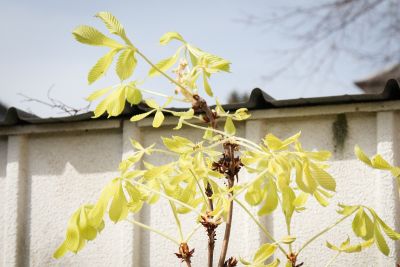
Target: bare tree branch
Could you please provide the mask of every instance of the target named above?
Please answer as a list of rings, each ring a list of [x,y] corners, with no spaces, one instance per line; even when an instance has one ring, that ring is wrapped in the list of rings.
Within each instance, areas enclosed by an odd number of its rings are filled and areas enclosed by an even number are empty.
[[[237,21],[244,24],[270,30],[276,29],[293,39],[295,46],[281,48],[271,53],[272,57],[278,57],[280,64],[276,65],[275,72],[265,75],[263,79],[271,79],[294,67],[304,59],[312,63],[308,66],[300,66],[306,70],[308,76],[323,71],[329,72],[334,66],[340,56],[346,55],[373,66],[382,67],[386,65],[400,62],[400,0],[332,0],[328,1],[312,1],[299,4],[293,4],[280,8],[261,17],[249,13]]]
[[[57,109],[61,111],[60,114],[66,113],[67,114],[72,116],[76,115],[80,113],[88,112],[90,107],[91,103],[90,103],[86,106],[82,108],[76,108],[66,104],[60,100],[56,99],[51,96],[51,92],[54,86],[53,85],[48,89],[47,94],[48,101],[46,101],[28,96],[21,93],[17,94],[25,99],[21,100],[24,102],[35,102],[51,108],[52,109]]]

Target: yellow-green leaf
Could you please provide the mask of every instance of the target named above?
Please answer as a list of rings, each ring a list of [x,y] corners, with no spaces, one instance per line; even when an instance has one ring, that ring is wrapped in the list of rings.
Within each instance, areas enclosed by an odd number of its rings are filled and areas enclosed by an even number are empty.
[[[381,155],[377,154],[371,159],[371,163],[374,168],[380,169],[389,170],[393,168],[394,167],[390,165]]]
[[[235,126],[231,117],[227,117],[226,120],[225,124],[224,129],[225,132],[230,135],[234,135],[236,131],[236,130]]]
[[[88,80],[89,84],[91,84],[97,80],[106,73],[112,62],[115,55],[119,50],[117,49],[111,49],[106,55],[99,59],[89,72],[88,76]]]
[[[267,134],[263,140],[265,145],[271,150],[278,150],[282,148],[283,144],[281,140],[274,135],[270,133],[268,134]]]
[[[383,229],[387,236],[393,240],[400,240],[400,233],[399,233],[395,231],[384,222],[377,214],[374,210],[370,209],[369,209],[373,216],[375,222],[379,223],[379,224]]]
[[[259,248],[255,254],[253,259],[254,263],[262,263],[272,256],[274,253],[277,247],[277,245],[268,243],[265,243]]]
[[[308,193],[313,194],[315,191],[317,187],[317,184],[314,178],[311,173],[308,163],[304,163],[303,168],[303,172],[302,179],[300,183],[302,182],[305,188],[305,190],[301,189],[304,191]]]
[[[321,187],[334,192],[336,189],[336,182],[331,175],[321,168],[313,164],[311,170],[312,175]]]
[[[85,44],[97,46],[107,46],[113,48],[122,48],[123,46],[114,40],[107,37],[96,29],[92,27],[84,25],[76,28],[72,33],[77,41],[78,41]]]
[[[234,114],[233,117],[235,120],[239,120],[239,121],[248,119],[251,115],[248,113],[248,109],[246,108],[239,108],[241,109],[237,109]]]
[[[99,98],[108,92],[112,89],[112,87],[109,87],[101,89],[95,91],[86,98],[87,101],[93,101]]]
[[[53,256],[55,259],[58,259],[64,256],[68,250],[68,248],[66,246],[66,242],[64,241],[57,249],[54,253]]]
[[[149,72],[148,75],[151,77],[157,75],[161,74],[160,73],[157,69],[158,69],[164,72],[166,71],[174,65],[177,61],[179,56],[180,50],[179,48],[178,51],[172,56],[168,58],[162,60],[155,64],[156,68],[152,67]]]
[[[328,206],[329,204],[329,203],[322,194],[321,195],[319,191],[315,191],[313,194],[313,195],[318,202],[320,204],[324,207]]]
[[[281,242],[285,244],[291,244],[297,239],[295,238],[297,237],[293,236],[287,235],[289,236],[284,236],[286,237],[282,238],[280,242]]]
[[[185,41],[181,35],[179,33],[175,32],[166,32],[160,39],[160,43],[161,45],[165,45],[169,43],[171,40],[175,39],[180,41],[184,43],[185,43]]]
[[[125,87],[122,87],[112,93],[109,97],[109,101],[107,107],[107,111],[109,115],[109,117],[113,116],[117,116],[121,114],[123,112],[125,105],[126,100],[125,97]]]
[[[264,205],[262,206],[258,212],[258,215],[261,216],[266,215],[271,213],[277,208],[278,204],[278,197],[277,188],[275,183],[272,178],[269,178],[268,184],[265,186],[267,187],[266,194],[264,201]]]
[[[134,55],[134,53],[132,49],[125,49],[120,55],[117,62],[116,67],[116,72],[118,76],[121,80],[125,80],[129,78],[132,75],[133,71],[137,64],[137,61]]]
[[[126,98],[129,103],[133,105],[135,105],[139,104],[142,100],[142,94],[140,90],[136,88],[129,86],[127,86],[126,89]]]
[[[116,223],[117,222],[122,220],[126,218],[128,212],[127,203],[128,203],[122,188],[122,183],[120,180],[115,186],[117,187],[116,191],[110,206],[109,211],[109,216],[112,221]]]
[[[65,244],[68,250],[76,252],[78,251],[80,243],[80,237],[78,225],[78,221],[80,212],[79,208],[72,216],[68,223],[67,231],[66,235]]]
[[[203,73],[203,83],[204,89],[208,96],[209,95],[211,97],[213,97],[213,93],[210,85],[208,81],[207,77],[205,73]]]
[[[159,107],[159,106],[155,100],[153,99],[146,99],[145,102],[148,106],[154,109],[158,109]]]
[[[109,99],[108,97],[104,99],[97,105],[95,110],[94,111],[94,116],[91,118],[97,118],[101,116],[107,109],[108,103],[109,105],[110,97]]]
[[[362,207],[360,207],[356,215],[353,220],[352,225],[353,230],[356,235],[360,237],[363,237],[367,235],[367,228],[364,211]]]
[[[390,250],[382,234],[378,223],[375,223],[374,230],[374,236],[375,242],[380,251],[385,255],[388,256],[390,252]]]
[[[108,12],[100,12],[96,14],[96,17],[100,18],[104,23],[108,29],[109,29],[110,33],[115,34],[119,36],[127,42],[127,44],[131,44],[129,40],[127,39],[125,31],[122,25],[117,19],[117,18],[110,13]]]
[[[132,120],[132,122],[141,120],[145,118],[157,110],[152,110],[150,111],[136,115],[132,116],[130,120],[131,122]]]
[[[301,132],[299,132],[294,135],[286,139],[282,142],[282,146],[285,147],[292,143],[296,142],[301,135]]]
[[[264,267],[278,267],[280,263],[280,260],[279,259],[275,259],[274,261],[270,263],[263,266]]]
[[[300,192],[296,197],[293,203],[296,208],[300,208],[304,207],[308,199],[309,194],[302,192]]]
[[[357,144],[354,148],[354,152],[358,159],[363,162],[370,166],[372,166],[371,160],[369,158],[364,152]]]
[[[342,204],[338,204],[338,205],[341,209],[342,210],[337,210],[338,213],[344,216],[346,216],[356,211],[359,207],[360,206],[349,206]]]
[[[157,111],[154,117],[152,125],[155,129],[156,128],[160,127],[164,120],[164,116],[162,112],[163,111],[158,110]]]

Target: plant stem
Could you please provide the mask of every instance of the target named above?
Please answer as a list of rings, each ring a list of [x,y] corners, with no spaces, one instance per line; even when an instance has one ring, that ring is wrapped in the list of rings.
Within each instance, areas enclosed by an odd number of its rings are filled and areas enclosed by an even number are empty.
[[[225,229],[224,237],[222,245],[221,252],[219,260],[218,267],[224,267],[224,264],[227,252],[230,236],[232,222],[233,212],[233,201],[230,201],[229,204],[228,216]],[[231,197],[231,193],[230,192],[229,197]],[[228,187],[231,188],[232,186]]]
[[[145,224],[139,222],[135,220],[129,219],[125,219],[129,222],[145,229],[158,234],[163,237],[169,240],[178,245],[181,244],[178,241],[166,234],[160,231]]]
[[[317,234],[307,241],[300,249],[297,254],[298,255],[300,254],[302,250],[315,240],[342,222],[356,212],[359,209],[355,209],[354,211],[347,215],[343,217],[337,221],[333,224],[327,227]]]
[[[182,85],[176,81],[168,75],[163,71],[160,69],[154,64],[143,54],[137,49],[136,48],[136,53],[142,57],[145,61],[162,75],[166,78],[172,83],[176,85],[185,91],[187,91],[187,89]]]
[[[186,259],[184,260],[187,266],[187,267],[191,267],[191,263],[190,259]]]
[[[146,93],[154,95],[159,96],[166,98],[171,98],[171,96],[157,92],[145,89],[140,88],[136,88],[139,90]],[[189,102],[182,99],[174,97],[172,97],[172,99],[178,102],[182,102],[187,103]]]
[[[185,124],[194,128],[196,128],[201,129],[205,131],[210,130],[221,135],[233,138],[235,140],[239,141],[238,143],[242,146],[246,147],[252,150],[256,150],[257,152],[265,154],[265,152],[261,150],[259,146],[256,144],[243,138],[238,137],[229,135],[226,133],[225,132],[210,128],[205,127],[190,123],[186,121],[183,121],[183,124]]]
[[[289,237],[291,234],[291,222],[290,218],[286,217],[285,219],[287,228],[287,233]],[[289,246],[289,252],[291,253],[293,252],[292,248],[292,244],[291,243],[287,246]]]
[[[153,189],[141,183],[134,181],[130,181],[130,182],[139,186],[141,186],[150,191],[154,193],[158,194],[171,201],[181,205],[191,210],[197,214],[198,215],[202,215],[196,209],[189,205],[176,199],[165,194],[159,191]]]
[[[194,178],[201,193],[204,201],[208,208],[209,210],[210,208],[210,206],[209,201],[208,201],[206,196],[200,184],[197,176],[191,168],[189,168],[189,170]]]
[[[197,231],[202,225],[200,224],[198,224],[187,236],[184,241],[184,242],[188,243],[188,242],[191,238]]]
[[[262,231],[267,238],[278,245],[278,247],[285,256],[287,255],[287,253],[283,247],[278,243],[268,231],[256,218],[248,209],[242,202],[235,198],[234,199],[234,200],[237,204],[243,208],[243,209],[250,217]]]
[[[177,213],[175,204],[170,200],[169,199],[169,203],[175,219],[179,234],[181,240],[185,239],[183,238],[183,234],[182,230],[181,223],[180,221]]]
[[[336,259],[341,253],[341,251],[339,251],[325,266],[325,267],[329,267]]]

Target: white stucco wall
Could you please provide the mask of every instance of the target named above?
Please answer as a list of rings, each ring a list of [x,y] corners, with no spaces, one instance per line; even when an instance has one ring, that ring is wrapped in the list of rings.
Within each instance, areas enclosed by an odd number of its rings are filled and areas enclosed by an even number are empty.
[[[174,254],[177,249],[173,244],[152,233],[143,232],[127,223],[106,223],[106,228],[95,241],[90,243],[77,255],[70,254],[58,261],[51,259],[52,252],[63,240],[67,221],[72,212],[83,203],[95,201],[104,185],[118,174],[116,170],[121,159],[133,151],[128,139],[132,136],[146,145],[161,143],[160,136],[170,136],[176,133],[166,119],[166,126],[159,129],[151,129],[149,120],[135,124],[125,121],[114,120],[17,127],[0,128],[0,266],[180,266]],[[335,151],[332,127],[338,113],[346,113],[349,129],[343,150],[337,149],[332,158],[330,171],[337,180],[337,194],[328,208],[319,208],[319,204],[312,200],[307,211],[294,214],[293,231],[298,238],[293,248],[299,248],[304,241],[339,217],[335,211],[337,201],[349,204],[364,204],[374,207],[388,223],[400,230],[398,198],[392,178],[384,172],[373,171],[356,160],[353,154],[353,146],[358,143],[369,154],[380,152],[390,161],[400,163],[400,102],[380,103],[255,111],[251,120],[238,126],[239,135],[258,141],[269,131],[283,139],[301,130],[303,146],[307,149],[323,149]],[[235,208],[233,230],[237,234],[232,236],[228,255],[249,257],[264,239],[251,220],[247,219],[239,208]],[[325,239],[337,243],[344,240],[351,231],[350,220],[328,233],[305,250],[300,260],[306,262],[306,266],[319,266],[334,255],[324,247]],[[392,251],[389,258],[382,257],[375,247],[360,254],[340,256],[332,266],[393,266],[400,251],[391,241],[387,239]],[[176,231],[168,205],[166,202],[145,209],[135,218],[174,235]],[[190,245],[196,248],[193,266],[204,266],[206,251],[204,229],[199,229],[196,238]],[[278,239],[286,235],[285,223],[279,215],[261,219]],[[179,134],[193,138],[201,138],[201,133],[185,127]],[[151,162],[164,163],[169,161],[168,156],[158,156],[144,159]],[[250,175],[243,173],[240,179],[249,179]],[[216,245],[218,250],[222,238],[218,238]],[[219,227],[218,233],[223,234],[223,227]],[[184,222],[194,218],[182,218]]]
[[[7,137],[2,136],[4,137],[0,137],[0,251],[4,251],[5,242],[4,233],[4,227],[3,227],[5,223],[4,217],[5,201],[5,181],[6,177],[7,157]],[[3,253],[0,253],[0,262],[2,263],[4,260]]]

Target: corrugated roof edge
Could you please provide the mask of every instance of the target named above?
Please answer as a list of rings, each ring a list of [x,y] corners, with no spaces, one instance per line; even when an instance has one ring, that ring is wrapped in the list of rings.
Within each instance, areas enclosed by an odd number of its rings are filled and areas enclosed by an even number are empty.
[[[381,93],[377,94],[370,94],[344,95],[323,97],[303,98],[284,100],[277,100],[258,88],[252,90],[249,100],[247,102],[223,105],[226,110],[234,110],[242,107],[247,108],[250,110],[261,109],[270,109],[288,107],[314,106],[321,105],[344,104],[354,103],[387,101],[396,100],[400,100],[400,89],[399,85],[395,79],[389,79]],[[14,107],[7,108],[0,103],[0,126],[6,126],[30,124],[34,124],[68,122],[83,121],[90,120],[94,113],[90,112],[73,116],[51,118],[42,118]],[[141,113],[149,108],[143,103],[136,106],[125,105],[126,106],[122,114],[116,118],[130,117],[133,115]],[[106,116],[103,116],[98,119],[106,119]],[[178,108],[175,110],[183,110]]]

